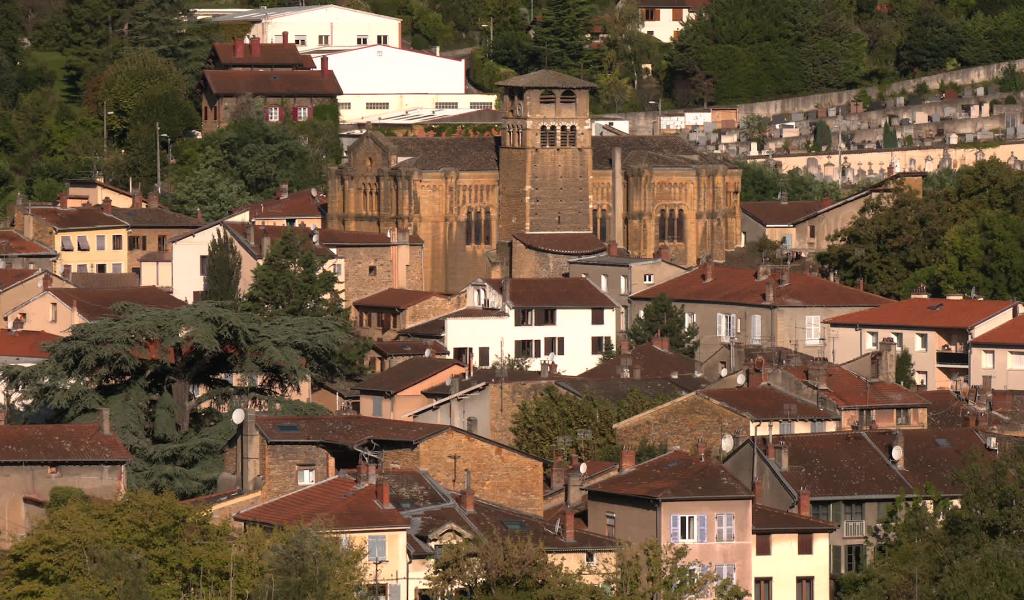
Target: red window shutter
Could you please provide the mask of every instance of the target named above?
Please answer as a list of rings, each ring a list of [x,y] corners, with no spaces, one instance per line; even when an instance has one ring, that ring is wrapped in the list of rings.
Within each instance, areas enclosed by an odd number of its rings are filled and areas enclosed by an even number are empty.
[[[661,9],[655,8],[653,12],[654,14],[654,20],[659,22],[660,18],[660,10]]]
[[[297,106],[293,106],[292,111],[292,115],[293,121],[299,121],[299,109]]]

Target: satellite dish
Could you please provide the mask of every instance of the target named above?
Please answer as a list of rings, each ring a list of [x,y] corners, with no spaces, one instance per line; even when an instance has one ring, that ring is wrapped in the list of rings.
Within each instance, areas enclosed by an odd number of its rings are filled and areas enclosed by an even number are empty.
[[[720,371],[720,376],[723,378],[727,376],[728,374],[728,369],[725,367],[723,367]]]
[[[728,433],[724,433],[721,439],[721,448],[723,453],[727,453],[731,452],[734,447],[734,439],[732,435]]]
[[[426,348],[423,355],[426,358],[430,358],[432,355],[432,351],[430,348]]]
[[[548,357],[549,362],[555,362],[556,358],[556,354],[553,352],[549,354]]]
[[[736,380],[737,387],[738,386],[743,386],[746,384],[747,380],[745,373],[741,372],[737,375]]]
[[[894,462],[898,462],[903,458],[904,452],[902,447],[898,445],[894,445],[891,450],[891,457]]]
[[[236,408],[231,415],[231,420],[235,425],[239,425],[243,423],[246,417],[246,411],[242,408]]]
[[[585,475],[587,471],[588,468],[586,463],[584,462],[579,465],[579,471],[581,475]]]

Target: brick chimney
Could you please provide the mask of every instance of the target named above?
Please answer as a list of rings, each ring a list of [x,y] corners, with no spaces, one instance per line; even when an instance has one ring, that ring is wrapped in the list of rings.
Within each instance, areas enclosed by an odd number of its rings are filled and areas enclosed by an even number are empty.
[[[563,515],[564,525],[563,532],[564,541],[572,543],[575,542],[575,515],[570,506],[566,505],[563,508]]]
[[[67,192],[62,192],[58,198],[58,203],[61,208],[68,208],[68,196]]]
[[[159,195],[155,191],[151,191],[147,198],[147,202],[148,208],[160,208],[160,202]]]
[[[813,358],[807,369],[807,377],[810,382],[818,386],[822,386],[826,385],[827,380],[828,364],[826,360],[817,356],[816,358]]]
[[[376,482],[376,498],[380,505],[385,508],[392,508],[390,497],[390,487],[388,483],[381,479]]]
[[[776,452],[776,448],[770,437],[766,446],[766,456],[768,460],[775,461],[777,457]]]
[[[102,204],[102,211],[106,214],[111,214],[112,210],[112,200],[108,197],[104,197]]]
[[[567,467],[563,458],[556,458],[552,464],[550,483],[551,490],[564,489],[566,482],[566,473]]]
[[[575,464],[567,471],[567,481],[565,489],[565,503],[570,506],[574,506],[580,502],[582,498],[582,491],[581,486],[582,476],[579,469],[579,465]]]
[[[321,63],[320,68],[322,77],[326,77],[330,74],[330,70],[328,66],[328,58],[326,55],[321,57]]]
[[[369,466],[367,463],[361,460],[357,466],[357,473],[356,478],[357,486],[362,487],[366,485],[368,480]]]
[[[47,290],[52,286],[53,278],[53,274],[49,271],[44,271],[42,278],[42,289]]]
[[[616,241],[612,240],[607,243],[607,253],[609,257],[614,257],[618,255],[618,246]]]
[[[651,340],[652,345],[657,348],[664,351],[668,352],[670,347],[670,342],[669,338],[661,335],[660,329]]]
[[[6,425],[7,417],[7,413],[6,409],[0,409],[0,426]]]
[[[780,440],[778,452],[778,464],[781,471],[785,472],[789,470],[789,451],[788,444]]]
[[[132,208],[134,209],[143,208],[143,203],[142,194],[140,189],[136,189],[132,195]]]
[[[704,272],[702,278],[705,283],[713,281],[714,275],[714,261],[709,256],[705,263]]]
[[[259,37],[252,37],[250,41],[250,46],[251,56],[256,57],[261,57],[261,41]]]
[[[896,364],[899,352],[896,346],[895,340],[889,336],[880,341],[879,346],[878,379],[887,383],[896,383]]]
[[[282,43],[284,44],[288,44],[289,42],[289,35],[287,31],[283,31],[285,32],[282,32]]]
[[[458,501],[459,504],[466,512],[471,513],[475,512],[475,494],[471,485],[471,471],[468,469],[465,470],[465,484],[464,489],[459,496]]]
[[[111,435],[111,431],[110,412],[109,408],[99,408],[100,418],[100,427],[102,435]]]
[[[809,489],[803,486],[799,491],[798,507],[798,511],[801,516],[810,517],[811,515],[811,495]]]
[[[763,496],[763,483],[761,479],[755,479],[753,484],[754,502],[756,504],[761,504]]]
[[[861,277],[857,279],[857,287],[860,291],[864,291],[865,288],[864,279],[865,278]]]
[[[636,453],[635,449],[623,446],[621,450],[619,467],[619,471],[621,472],[634,468],[636,463]]]
[[[240,58],[244,57],[245,50],[244,49],[245,44],[243,38],[233,38],[233,54],[235,58]]]
[[[367,464],[367,470],[366,483],[370,485],[375,485],[378,477],[377,468],[377,464]]]

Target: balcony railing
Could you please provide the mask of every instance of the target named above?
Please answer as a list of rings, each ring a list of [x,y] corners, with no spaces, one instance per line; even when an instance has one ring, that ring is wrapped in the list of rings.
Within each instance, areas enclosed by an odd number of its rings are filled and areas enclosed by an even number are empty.
[[[944,367],[967,368],[969,364],[969,355],[967,352],[947,351],[940,350],[936,352],[936,362],[937,366]]]
[[[843,521],[843,538],[853,538],[864,537],[866,533],[865,521],[861,520],[855,521]]]

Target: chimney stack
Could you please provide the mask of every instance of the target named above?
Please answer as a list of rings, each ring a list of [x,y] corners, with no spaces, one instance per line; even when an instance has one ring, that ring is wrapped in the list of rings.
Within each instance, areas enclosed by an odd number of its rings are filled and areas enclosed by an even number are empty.
[[[367,484],[372,485],[376,485],[378,477],[377,468],[377,464],[367,464],[367,476],[366,480]]]
[[[250,220],[246,224],[246,239],[250,247],[255,248],[255,228],[254,224]]]
[[[894,340],[890,337],[885,337],[879,344],[879,363],[878,378],[882,381],[888,383],[896,383],[896,364],[899,353]]]
[[[564,540],[570,543],[575,542],[575,514],[569,505],[565,505],[563,508],[564,530]]]
[[[112,201],[109,197],[105,197],[102,201],[102,211],[106,214],[111,214],[112,210]]]
[[[857,280],[857,286],[860,291],[864,291],[864,278],[860,276]]]
[[[362,487],[366,485],[368,481],[369,467],[368,463],[367,463],[361,459],[357,466],[357,477],[356,475],[357,486]]]
[[[159,196],[155,191],[151,191],[147,199],[147,207],[152,209],[153,208],[160,208],[160,201]]]
[[[49,271],[44,271],[42,278],[42,289],[47,290],[51,288],[53,280],[53,274]]]
[[[465,470],[465,486],[463,491],[460,495],[458,501],[459,504],[466,512],[471,513],[475,512],[475,495],[471,485],[471,471],[468,469]]]
[[[787,286],[790,282],[790,270],[788,266],[783,268],[780,277],[780,284],[779,282],[780,287]]]
[[[277,195],[278,199],[282,199],[286,198],[289,194],[289,186],[287,182],[279,184],[278,191]]]
[[[660,329],[651,340],[652,344],[655,347],[661,350],[668,352],[670,348],[670,341],[668,337],[662,336]]]
[[[897,461],[896,459],[896,465],[898,469],[903,470],[905,469],[906,453],[906,446],[903,432],[900,428],[895,431],[895,438],[894,445],[901,447],[901,452]]]
[[[812,362],[808,365],[807,372],[808,381],[820,387],[826,385],[827,380],[828,364],[826,360],[820,357],[812,358]]]
[[[776,453],[776,449],[774,444],[770,437],[769,437],[766,448],[766,455],[768,460],[772,461],[776,461],[777,456]]]
[[[100,423],[101,433],[104,435],[111,435],[111,431],[110,414],[109,408],[104,407],[99,409],[100,415]]]
[[[132,195],[132,208],[134,209],[143,208],[143,203],[141,189],[136,189]]]
[[[240,58],[244,57],[244,40],[241,38],[233,38],[233,53],[235,58]]]
[[[326,55],[321,57],[321,63],[320,68],[322,77],[327,77],[330,72],[328,65],[328,58]]]
[[[614,257],[618,255],[618,246],[616,240],[612,240],[607,243],[607,253],[609,257]]]
[[[388,483],[382,479],[376,482],[376,498],[382,507],[387,508],[392,508],[390,500],[390,488]]]
[[[621,450],[620,458],[619,471],[622,472],[633,468],[636,463],[636,453],[635,449],[623,446]]]
[[[761,479],[755,479],[753,484],[754,502],[756,504],[761,504],[763,496],[763,483]]]
[[[801,487],[799,491],[798,511],[801,516],[807,517],[811,517],[811,495],[809,489],[805,487]]]
[[[703,276],[703,280],[705,283],[713,281],[714,275],[713,269],[714,261],[710,256],[706,259],[704,272]]]
[[[201,221],[203,221],[203,217],[202,213],[201,208],[197,208],[196,214],[196,218]]]
[[[775,300],[774,295],[774,285],[770,278],[766,283],[765,294],[765,303],[769,305],[773,305]]]
[[[757,272],[755,277],[757,281],[762,281],[769,278],[771,274],[771,266],[765,263],[763,263],[758,266]]]
[[[784,441],[780,441],[778,453],[778,462],[780,470],[784,472],[788,471],[789,467],[789,453],[788,444]]]
[[[68,208],[68,196],[67,192],[62,192],[58,198],[58,203],[61,208]]]
[[[283,31],[285,32],[282,32],[282,43],[284,44],[288,44],[289,42],[289,35],[287,31]]]
[[[566,482],[566,473],[567,467],[564,459],[559,457],[554,460],[551,470],[550,486],[552,490],[564,489]]]
[[[259,37],[253,37],[250,42],[250,47],[252,57],[261,57],[261,41]]]
[[[565,503],[570,506],[575,506],[582,500],[582,493],[581,484],[582,476],[580,472],[578,463],[574,460],[574,464],[568,469],[567,476],[567,482],[565,490]]]

